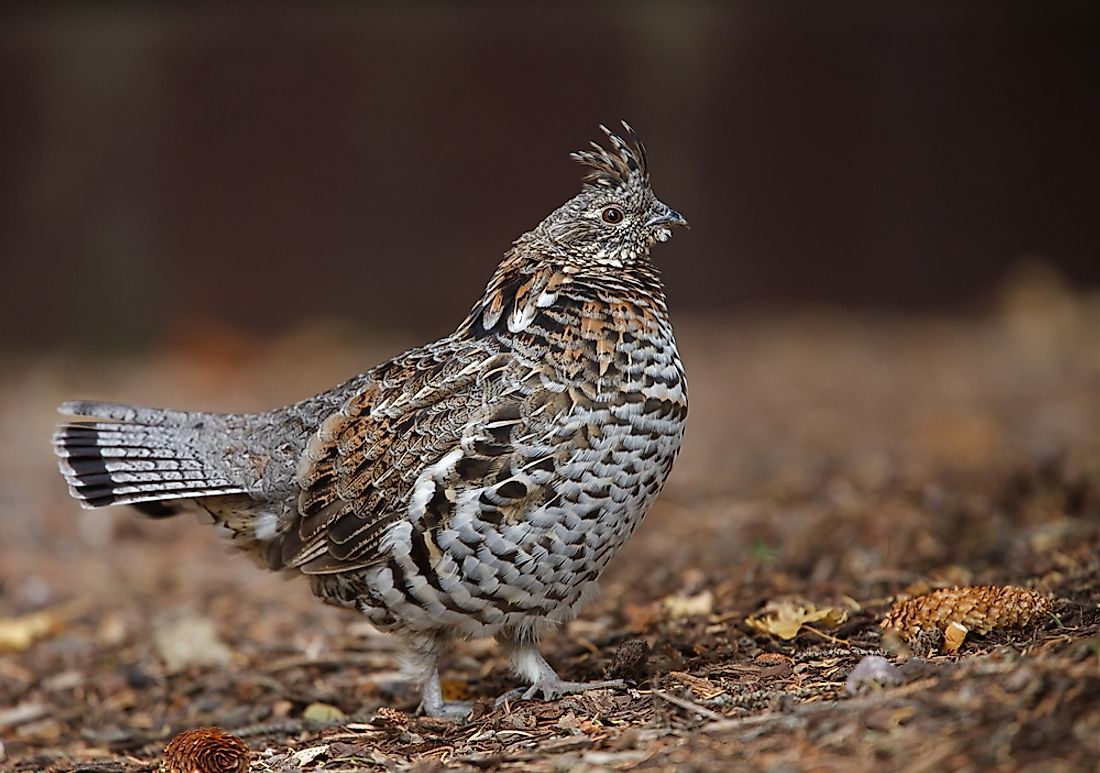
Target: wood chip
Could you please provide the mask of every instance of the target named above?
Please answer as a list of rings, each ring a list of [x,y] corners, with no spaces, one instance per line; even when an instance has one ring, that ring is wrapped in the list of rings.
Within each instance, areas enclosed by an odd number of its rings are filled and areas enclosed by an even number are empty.
[[[964,625],[958,622],[951,622],[944,631],[944,652],[951,653],[957,652],[962,645],[969,631]]]

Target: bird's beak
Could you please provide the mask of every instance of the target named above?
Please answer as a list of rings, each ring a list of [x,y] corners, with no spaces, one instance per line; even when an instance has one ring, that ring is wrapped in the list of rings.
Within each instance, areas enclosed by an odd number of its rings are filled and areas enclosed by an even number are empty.
[[[645,223],[646,227],[659,226],[669,226],[673,225],[677,226],[690,227],[685,218],[679,213],[666,205],[662,205],[662,209]]]

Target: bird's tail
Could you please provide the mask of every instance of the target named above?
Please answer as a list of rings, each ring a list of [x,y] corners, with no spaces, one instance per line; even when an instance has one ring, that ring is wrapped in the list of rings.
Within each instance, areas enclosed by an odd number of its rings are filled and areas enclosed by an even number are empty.
[[[118,504],[139,504],[229,494],[245,493],[246,489],[231,473],[223,457],[213,453],[209,442],[204,442],[225,418],[219,415],[186,412],[75,400],[59,405],[59,412],[79,419],[62,425],[54,434],[53,446],[60,459],[59,467],[69,484],[71,493],[86,509]]]

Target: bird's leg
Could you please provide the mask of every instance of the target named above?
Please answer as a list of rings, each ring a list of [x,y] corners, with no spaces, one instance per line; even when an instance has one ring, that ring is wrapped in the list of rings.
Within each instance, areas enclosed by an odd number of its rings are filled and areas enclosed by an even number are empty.
[[[459,720],[467,718],[472,710],[472,701],[444,701],[437,664],[443,645],[442,638],[427,636],[417,636],[410,641],[410,651],[403,664],[403,671],[421,686],[422,698],[420,709],[427,716],[439,718]]]
[[[538,696],[543,700],[552,700],[567,694],[572,694],[594,689],[625,688],[623,680],[613,680],[586,682],[577,682],[562,680],[540,653],[534,643],[513,641],[505,643],[510,649],[510,656],[513,669],[518,675],[530,683],[530,687],[513,689],[496,700],[498,705],[507,700],[530,700]]]
[[[432,717],[459,720],[466,719],[470,714],[474,704],[470,701],[447,701],[443,699],[438,668],[433,668],[431,673],[422,684],[422,696],[421,709],[425,715]]]

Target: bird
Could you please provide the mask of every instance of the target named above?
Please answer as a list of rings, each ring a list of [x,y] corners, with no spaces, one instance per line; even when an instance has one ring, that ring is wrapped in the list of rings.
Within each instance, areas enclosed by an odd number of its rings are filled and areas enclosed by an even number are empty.
[[[582,682],[563,680],[539,652],[541,638],[575,617],[596,592],[599,577],[642,520],[665,484],[681,445],[687,414],[687,381],[669,317],[662,278],[649,253],[688,221],[652,192],[645,147],[625,120],[621,134],[601,124],[602,140],[570,155],[585,168],[580,191],[512,244],[469,313],[449,336],[404,352],[331,389],[288,406],[260,413],[210,413],[86,401],[66,401],[52,442],[71,493],[86,509],[129,504],[150,517],[166,517],[188,510],[207,511],[234,544],[271,570],[306,575],[314,595],[331,604],[356,609],[378,628],[404,640],[404,674],[418,685],[424,715],[457,719],[469,715],[470,703],[443,700],[438,662],[456,640],[495,636],[524,686],[501,697],[543,701],[597,687],[623,688],[619,680]]]

